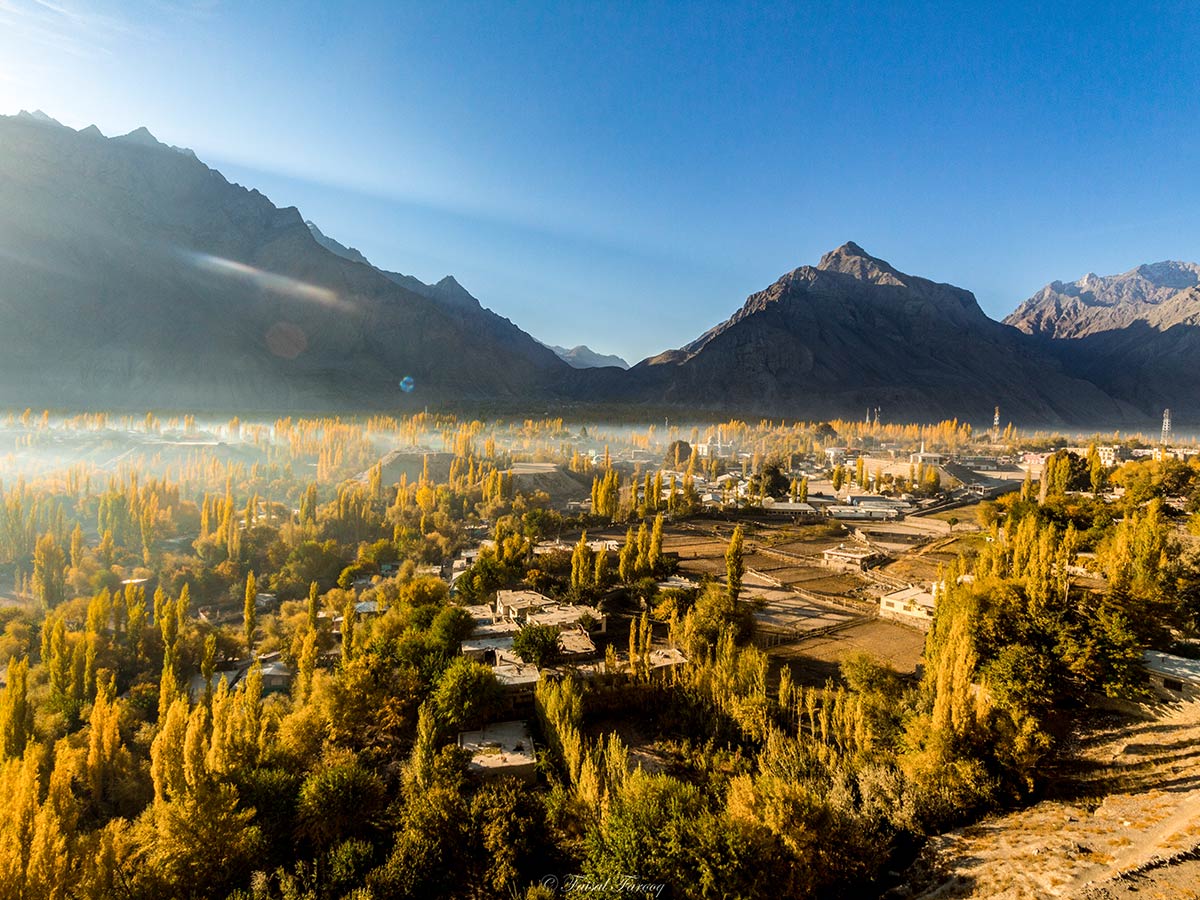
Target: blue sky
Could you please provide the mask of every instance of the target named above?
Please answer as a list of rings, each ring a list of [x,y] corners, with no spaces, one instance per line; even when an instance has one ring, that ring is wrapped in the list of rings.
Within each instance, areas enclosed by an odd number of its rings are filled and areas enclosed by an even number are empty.
[[[188,146],[231,179],[260,189],[279,205],[294,205],[332,236],[363,251],[374,263],[431,281],[451,272],[485,303],[547,343],[581,343],[634,360],[686,342],[737,309],[748,294],[849,239],[904,270],[969,288],[989,314],[1000,318],[1047,281],[1126,270],[1141,262],[1199,258],[1200,17],[1189,3],[846,3],[764,4],[291,2],[0,0],[0,112],[39,108],[76,128],[95,122],[107,135],[145,125],[167,143]]]

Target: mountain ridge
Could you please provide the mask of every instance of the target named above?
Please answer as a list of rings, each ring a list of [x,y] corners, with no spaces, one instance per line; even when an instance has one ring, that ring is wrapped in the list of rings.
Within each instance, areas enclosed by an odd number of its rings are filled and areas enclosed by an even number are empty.
[[[740,309],[687,345],[641,362],[629,371],[639,383],[635,396],[699,397],[716,406],[737,404],[748,410],[820,417],[880,406],[891,417],[919,419],[987,416],[997,403],[1015,417],[1046,424],[1142,420],[1141,414],[1131,406],[1113,401],[1095,386],[1066,374],[1057,361],[1043,357],[1036,340],[987,317],[970,291],[902,272],[850,241],[823,256],[817,266],[802,266],[785,274],[767,288],[750,295]]]
[[[403,408],[417,402],[667,408],[814,418],[851,415],[880,406],[892,420],[989,419],[994,404],[1024,425],[1143,425],[1163,394],[1159,382],[1128,384],[1104,373],[1103,354],[1119,352],[1136,364],[1128,372],[1183,378],[1177,360],[1194,359],[1200,320],[1191,311],[1200,291],[1200,267],[1183,263],[1152,263],[1106,281],[1095,275],[1046,288],[1081,304],[1099,289],[1118,299],[1087,308],[1155,308],[1102,338],[1089,334],[1072,345],[989,319],[970,291],[903,272],[850,241],[785,274],[694,340],[622,370],[620,357],[604,368],[574,368],[556,354],[583,356],[587,348],[549,348],[481,303],[451,275],[433,284],[373,266],[362,253],[329,237],[293,207],[277,207],[259,191],[231,183],[188,151],[162,143],[145,127],[108,139],[93,125],[75,132],[43,114],[0,117],[0,349],[0,402],[26,405],[253,409]],[[1170,338],[1173,369],[1138,350],[1144,334],[1157,328]],[[402,377],[413,377],[421,400],[397,392]]]
[[[103,138],[27,117],[0,117],[0,285],[0,402],[25,405],[267,410],[401,407],[418,402],[475,401],[523,397],[527,390],[544,397],[561,396],[569,367],[514,326],[503,340],[465,320],[466,314],[408,289],[373,269],[342,259],[319,246],[295,207],[276,208],[262,193],[233,184],[195,158],[156,141]],[[397,386],[402,377],[413,376],[419,391],[406,398]]]
[[[1184,419],[1200,417],[1200,387],[1194,374],[1200,355],[1200,265],[1188,262],[1166,261],[1140,265],[1119,275],[1101,276],[1090,273],[1072,282],[1052,281],[1020,305],[1004,321],[1041,341],[1044,351],[1058,359],[1065,368],[1097,385],[1116,398],[1149,411],[1171,408]]]

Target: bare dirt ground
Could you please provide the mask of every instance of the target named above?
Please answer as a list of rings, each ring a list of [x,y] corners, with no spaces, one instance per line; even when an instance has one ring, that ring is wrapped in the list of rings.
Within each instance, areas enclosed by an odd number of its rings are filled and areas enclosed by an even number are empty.
[[[909,875],[911,888],[902,895],[913,900],[1063,898],[1075,900],[1114,900],[1118,898],[1200,898],[1200,702],[1159,708],[1149,721],[1103,714],[1081,728],[1068,743],[1069,755],[1055,768],[1061,776],[1051,785],[1050,798],[1021,811],[995,817],[933,839]]]
[[[924,651],[925,634],[901,625],[881,620],[875,620],[824,635],[774,647],[769,652],[772,660],[791,668],[793,680],[807,685],[821,687],[829,678],[838,679],[840,661],[852,653],[864,651],[889,664],[901,674],[913,674]]]
[[[956,533],[915,549],[881,568],[883,574],[906,582],[933,582],[938,576],[938,568],[948,566],[958,559],[960,555],[970,556],[977,553],[983,541],[982,535]]]

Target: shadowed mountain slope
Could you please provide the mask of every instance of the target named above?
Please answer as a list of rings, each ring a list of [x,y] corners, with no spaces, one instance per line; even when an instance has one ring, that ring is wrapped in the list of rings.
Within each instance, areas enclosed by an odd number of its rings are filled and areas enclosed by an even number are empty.
[[[294,208],[278,209],[262,194],[228,182],[189,153],[162,145],[144,130],[108,140],[92,128],[78,132],[38,117],[0,117],[0,362],[0,403],[57,406],[267,410],[405,407],[436,401],[467,402],[557,396],[567,365],[519,330],[498,338],[462,312],[405,287],[372,268],[330,252],[319,244]],[[405,375],[414,378],[418,390],[405,396],[397,386]]]
[[[713,407],[737,407],[769,414],[815,417],[864,413],[878,406],[886,418],[924,420],[948,417],[987,419],[997,403],[1006,418],[1026,424],[1086,424],[1140,421],[1142,417],[1127,405],[1116,403],[1093,385],[1065,374],[1058,363],[1042,352],[1038,342],[1010,327],[988,319],[970,292],[903,273],[849,242],[824,256],[818,265],[798,268],[749,298],[732,317],[684,347],[647,360],[630,370],[635,398],[648,402],[658,398]]]
[[[1170,261],[1140,266],[1124,274],[1109,276],[1087,275],[1073,283],[1052,282],[1024,303],[1004,321],[1043,340],[1043,350],[1061,361],[1067,370],[1096,384],[1115,397],[1153,414],[1168,406],[1175,411],[1177,422],[1200,419],[1200,378],[1195,374],[1200,366],[1200,264]]]

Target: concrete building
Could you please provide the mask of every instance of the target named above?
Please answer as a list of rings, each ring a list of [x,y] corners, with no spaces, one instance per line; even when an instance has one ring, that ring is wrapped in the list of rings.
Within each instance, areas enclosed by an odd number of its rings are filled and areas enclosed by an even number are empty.
[[[493,673],[507,695],[519,700],[532,698],[535,689],[541,675],[537,666],[516,661],[509,657],[502,657],[505,661],[492,667]]]
[[[543,606],[526,613],[525,623],[547,625],[560,630],[586,626],[601,633],[606,633],[606,616],[595,607],[572,604]]]
[[[554,601],[535,591],[499,590],[495,602],[495,612],[498,617],[514,621],[523,622],[529,613],[545,607],[554,605]]]
[[[533,781],[536,777],[536,762],[535,745],[527,724],[523,721],[511,721],[490,724],[477,731],[460,732],[458,739],[459,746],[471,753],[470,770],[483,777],[511,776],[527,781]]]
[[[932,625],[936,602],[934,593],[919,586],[912,586],[887,594],[880,599],[880,617],[916,627],[928,631]]]
[[[1120,445],[1106,445],[1104,446],[1097,446],[1097,454],[1103,466],[1108,467],[1118,466],[1132,457],[1128,447]]]
[[[848,547],[843,544],[835,548],[828,549],[822,552],[822,566],[840,571],[855,572],[862,572],[883,562],[887,558],[882,554],[869,548]]]
[[[806,502],[794,502],[789,500],[777,501],[770,498],[764,498],[762,505],[762,514],[774,517],[797,518],[816,518],[820,515],[814,506]]]
[[[559,657],[566,662],[588,659],[596,655],[597,651],[596,645],[590,634],[583,627],[577,627],[562,629],[557,636],[557,646]]]
[[[831,518],[840,520],[863,521],[882,521],[895,520],[902,517],[902,511],[894,506],[865,505],[834,505],[826,508],[825,512]]]
[[[1200,661],[1151,650],[1146,650],[1143,654],[1143,667],[1146,673],[1151,690],[1161,699],[1169,701],[1192,701],[1200,699]]]
[[[514,622],[502,621],[477,626],[469,637],[460,643],[460,652],[469,658],[479,661],[485,661],[490,655],[494,656],[499,651],[511,650],[514,636],[521,627]]]

